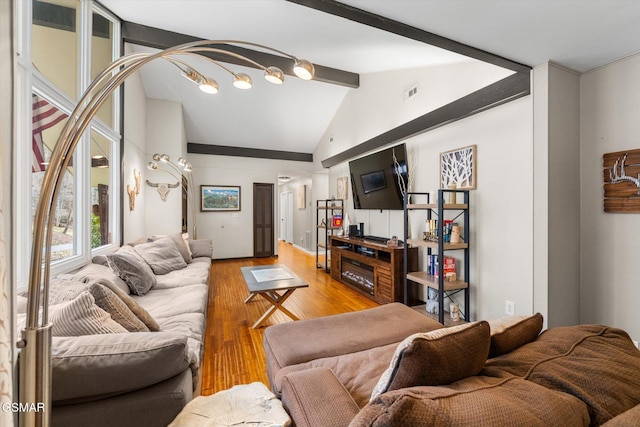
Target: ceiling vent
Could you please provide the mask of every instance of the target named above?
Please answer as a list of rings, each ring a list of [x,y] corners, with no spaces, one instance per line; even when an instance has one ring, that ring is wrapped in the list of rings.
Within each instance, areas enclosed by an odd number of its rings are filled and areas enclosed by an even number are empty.
[[[418,85],[415,85],[413,86],[404,92],[403,99],[405,102],[412,98],[416,96],[418,92]]]

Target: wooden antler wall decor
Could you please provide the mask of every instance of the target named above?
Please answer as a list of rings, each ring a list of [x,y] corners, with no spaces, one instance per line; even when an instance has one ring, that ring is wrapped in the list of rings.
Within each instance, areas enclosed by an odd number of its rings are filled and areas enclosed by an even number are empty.
[[[604,202],[604,211],[612,213],[640,213],[640,149],[603,154]]]
[[[136,169],[133,169],[134,183],[136,183],[132,186],[128,184],[126,189],[129,199],[129,207],[130,211],[135,211],[135,202],[136,198],[140,191],[141,172]]]
[[[157,190],[161,198],[161,202],[166,202],[166,199],[169,192],[171,188],[176,188],[180,185],[179,181],[174,184],[164,183],[153,183],[148,180],[146,180],[146,184],[150,186],[150,187],[157,188]]]

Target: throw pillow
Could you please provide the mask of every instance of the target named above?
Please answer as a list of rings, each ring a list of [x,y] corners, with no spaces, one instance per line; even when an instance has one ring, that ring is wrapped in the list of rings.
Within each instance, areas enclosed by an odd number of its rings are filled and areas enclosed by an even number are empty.
[[[532,341],[539,335],[543,325],[543,317],[539,312],[531,316],[505,316],[488,322],[491,329],[491,341],[489,354],[489,358],[496,357],[510,352],[523,345]]]
[[[53,305],[49,306],[49,319],[52,324],[52,336],[74,336],[89,335],[111,333],[125,333],[128,331],[112,319],[107,312],[95,305],[93,296],[88,292],[82,292],[78,297],[72,300],[61,304]]]
[[[139,304],[129,295],[129,289],[125,282],[121,282],[124,284],[125,290],[124,290],[119,286],[114,285],[111,281],[100,277],[92,276],[88,276],[83,279],[85,283],[102,285],[110,289],[117,297],[121,299],[131,312],[147,327],[149,331],[155,332],[160,330],[160,327],[153,317]],[[119,277],[118,280],[122,281]]]
[[[86,283],[75,280],[71,281],[55,281],[51,283],[49,300],[52,305],[58,304],[70,301],[74,299],[84,292],[88,292],[93,296],[96,306],[107,312],[111,318],[130,332],[149,332],[150,330],[130,309],[120,297],[107,287],[97,283]]]
[[[190,249],[192,254],[192,258],[203,257],[207,257],[211,258],[213,255],[212,239],[198,239],[196,240],[190,240],[189,243]]]
[[[445,385],[478,374],[486,362],[490,341],[490,333],[489,324],[485,321],[438,329],[430,332],[413,334],[401,342],[397,347],[389,367],[382,375],[372,393],[371,400],[387,391],[416,386],[430,386]]]
[[[156,321],[146,309],[145,309],[139,304],[129,295],[118,288],[110,288],[126,305],[137,318],[147,327],[149,331],[154,332],[159,331],[160,327]]]
[[[150,241],[156,241],[165,237],[171,239],[180,253],[184,260],[187,264],[191,262],[192,258],[191,253],[188,247],[188,245],[183,238],[181,234],[174,234],[170,235],[155,235],[151,236]]]
[[[187,264],[174,243],[170,237],[165,237],[158,240],[138,245],[134,249],[149,265],[155,275],[163,275],[175,270],[186,268]]]
[[[85,283],[98,283],[108,287],[112,290],[117,288],[128,294],[130,293],[130,289],[126,282],[123,281],[107,264],[103,265],[92,263],[87,265],[74,274],[73,278]],[[106,256],[104,256],[106,261]]]
[[[189,256],[192,257],[192,255],[189,243],[189,234],[187,233],[182,233],[182,235],[181,236],[186,246],[189,253]]]
[[[107,255],[109,267],[127,284],[131,292],[136,295],[145,295],[156,283],[156,278],[150,266],[138,255],[134,253],[122,250],[118,250],[117,252]]]
[[[99,265],[108,266],[108,264],[107,259],[105,255],[97,255],[92,258],[92,263],[95,264]]]

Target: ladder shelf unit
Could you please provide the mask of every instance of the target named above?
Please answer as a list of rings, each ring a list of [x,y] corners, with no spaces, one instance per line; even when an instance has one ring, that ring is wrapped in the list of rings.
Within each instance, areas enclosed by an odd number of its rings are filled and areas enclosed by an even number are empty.
[[[406,193],[404,200],[404,227],[405,251],[412,247],[424,248],[426,252],[423,263],[423,268],[419,271],[411,271],[405,260],[404,279],[405,290],[404,295],[410,295],[410,287],[421,285],[437,291],[437,320],[445,325],[445,300],[455,301],[451,297],[463,292],[464,304],[464,311],[461,310],[461,316],[467,323],[470,319],[470,312],[469,281],[470,274],[469,211],[469,190],[439,189],[437,193],[437,200],[430,200],[436,193],[428,193],[412,192]],[[409,217],[410,211],[425,211],[425,224],[429,223],[434,224],[433,219],[437,224],[435,230],[427,230],[418,238],[410,238],[409,228],[410,224]],[[445,276],[444,260],[445,254],[450,251],[462,251],[461,269],[456,268],[456,275],[455,279],[448,280]],[[451,242],[445,233],[443,225],[445,220],[452,223],[456,222],[462,230],[459,241]],[[427,264],[427,259],[437,260],[436,274],[430,274]],[[408,203],[418,199],[422,200],[426,199],[426,203]],[[455,202],[447,204],[453,197]],[[461,198],[464,203],[459,203]],[[409,303],[405,298],[405,304]]]

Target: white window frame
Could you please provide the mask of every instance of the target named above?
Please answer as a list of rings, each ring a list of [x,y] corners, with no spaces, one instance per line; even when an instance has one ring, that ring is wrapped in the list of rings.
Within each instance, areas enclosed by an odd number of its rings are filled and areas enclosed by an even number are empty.
[[[122,206],[121,175],[121,91],[115,91],[113,106],[113,128],[95,118],[83,135],[74,154],[74,158],[83,160],[74,163],[75,184],[74,191],[74,242],[76,253],[62,260],[52,262],[50,270],[52,275],[73,271],[90,262],[93,256],[113,251],[120,245],[122,232],[121,215]],[[16,83],[15,108],[16,114],[16,141],[31,141],[32,93],[37,93],[68,114],[72,111],[77,102],[61,91],[32,67],[31,37],[32,15],[32,2],[28,0],[23,2],[17,2]],[[31,257],[32,235],[32,222],[23,218],[32,218],[31,197],[31,143],[14,144],[13,160],[15,180],[13,184],[13,212],[15,236],[14,255],[14,268],[17,290],[25,289],[28,282]],[[92,130],[111,141],[110,164],[110,202],[109,227],[112,243],[91,250],[90,241],[90,188],[91,178],[90,137]],[[79,62],[81,66],[79,82],[79,94],[90,84],[91,66],[91,55],[92,13],[98,13],[113,22],[113,57],[120,57],[121,42],[120,21],[113,15],[90,0],[78,0],[80,21],[77,30],[80,34]]]

